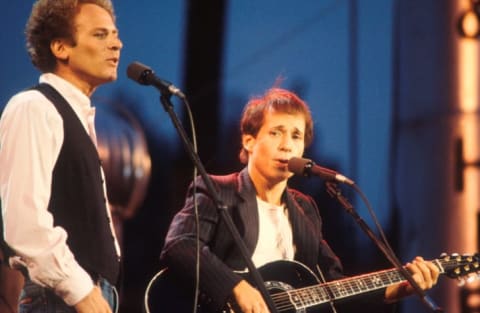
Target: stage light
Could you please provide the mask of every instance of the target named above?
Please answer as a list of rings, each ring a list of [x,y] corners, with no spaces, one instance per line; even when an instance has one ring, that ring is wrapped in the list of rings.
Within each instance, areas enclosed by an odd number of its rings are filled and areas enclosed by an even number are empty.
[[[459,20],[458,27],[459,25],[459,31],[462,36],[468,38],[480,38],[480,0],[473,0],[471,4],[471,8],[467,11],[463,13]]]
[[[480,30],[480,23],[478,15],[473,11],[467,11],[460,19],[459,26],[460,34],[465,37],[470,38],[476,38],[479,36]]]
[[[478,16],[475,12],[471,11],[467,11],[461,18],[460,23],[460,31],[463,36],[469,38],[474,38],[478,37],[479,33],[480,24]]]

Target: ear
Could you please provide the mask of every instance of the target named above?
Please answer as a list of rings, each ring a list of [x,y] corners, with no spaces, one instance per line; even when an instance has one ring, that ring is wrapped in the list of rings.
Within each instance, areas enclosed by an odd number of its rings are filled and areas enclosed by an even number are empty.
[[[68,46],[65,41],[66,40],[58,39],[53,39],[50,44],[50,48],[52,53],[57,59],[65,61],[68,59],[69,55],[69,51]]]
[[[242,145],[245,150],[250,153],[252,152],[254,144],[255,144],[255,138],[251,135],[250,135],[247,134],[242,136]]]

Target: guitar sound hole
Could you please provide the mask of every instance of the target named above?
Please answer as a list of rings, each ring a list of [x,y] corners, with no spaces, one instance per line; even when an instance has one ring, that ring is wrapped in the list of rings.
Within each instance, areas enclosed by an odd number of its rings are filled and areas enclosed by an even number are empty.
[[[286,291],[295,289],[292,286],[283,282],[277,281],[266,281],[265,284],[266,288],[271,296],[276,308],[278,312],[285,313],[306,313],[306,309],[302,308],[297,309]]]

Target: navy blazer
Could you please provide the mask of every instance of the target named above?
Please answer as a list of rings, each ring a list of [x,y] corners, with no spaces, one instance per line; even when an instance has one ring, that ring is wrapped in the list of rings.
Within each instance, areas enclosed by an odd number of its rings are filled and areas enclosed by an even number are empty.
[[[246,265],[225,224],[219,215],[218,210],[201,178],[195,180],[196,188],[192,184],[189,188],[183,209],[176,214],[170,226],[161,255],[162,262],[178,275],[187,281],[195,281],[196,245],[195,211],[193,194],[196,193],[199,220],[200,250],[200,290],[209,297],[214,311],[218,310],[224,306],[231,294],[233,287],[243,278],[232,271],[240,271],[245,269]],[[288,187],[282,196],[287,208],[292,227],[295,250],[295,259],[309,267],[313,272],[317,273],[316,267],[318,263],[327,281],[343,277],[341,263],[323,238],[322,231],[322,221],[315,203],[312,198]],[[228,211],[244,242],[251,257],[255,249],[259,232],[259,220],[255,188],[246,168],[239,172],[224,176],[211,176],[217,190],[219,198],[228,207]]]

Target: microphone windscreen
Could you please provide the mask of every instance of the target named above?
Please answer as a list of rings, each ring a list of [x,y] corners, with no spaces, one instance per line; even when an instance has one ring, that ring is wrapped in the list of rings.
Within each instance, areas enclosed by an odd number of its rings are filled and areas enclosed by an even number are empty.
[[[147,74],[152,72],[152,71],[149,67],[139,62],[132,62],[127,68],[127,76],[131,79],[139,83],[144,85],[148,83],[145,80],[146,73]]]
[[[307,165],[312,163],[312,161],[308,159],[303,158],[293,157],[288,162],[288,170],[293,173],[299,175],[303,175],[305,174],[305,170]]]

